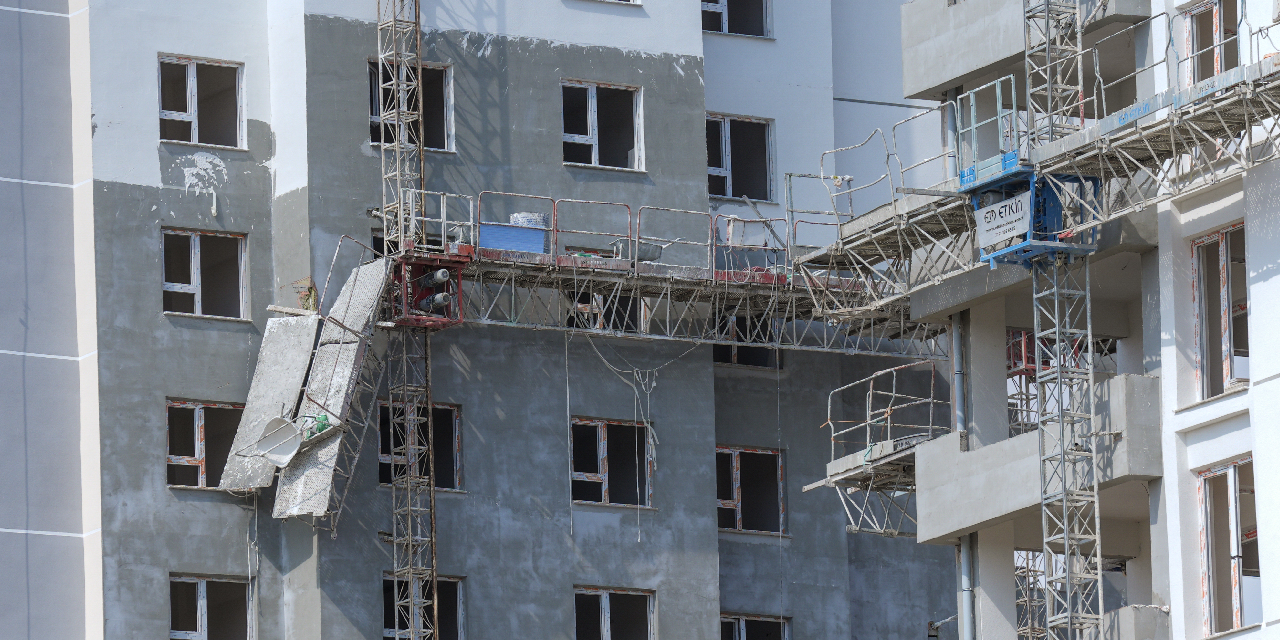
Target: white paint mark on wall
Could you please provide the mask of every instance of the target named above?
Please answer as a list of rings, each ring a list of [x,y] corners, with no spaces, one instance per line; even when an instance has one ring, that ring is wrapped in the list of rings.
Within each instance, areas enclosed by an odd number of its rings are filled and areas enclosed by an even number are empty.
[[[213,194],[215,190],[226,184],[228,176],[227,168],[223,160],[208,152],[198,152],[189,156],[182,157],[178,163],[183,173],[184,179],[183,189],[184,193],[193,190],[197,193],[207,192]]]

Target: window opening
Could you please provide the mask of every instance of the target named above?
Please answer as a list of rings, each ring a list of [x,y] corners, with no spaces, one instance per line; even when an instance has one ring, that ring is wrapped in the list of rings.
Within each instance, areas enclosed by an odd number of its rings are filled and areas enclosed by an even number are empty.
[[[769,124],[765,121],[709,114],[707,118],[708,184],[708,195],[737,198],[745,196],[754,200],[771,200],[768,143]]]
[[[784,507],[782,499],[783,470],[780,452],[761,449],[730,447],[716,447],[717,493],[718,504],[717,515],[719,529],[784,533],[783,522]]]
[[[1202,559],[1206,590],[1204,597],[1206,634],[1218,633],[1262,622],[1262,598],[1254,483],[1251,459],[1246,458],[1201,473],[1200,499],[1203,517],[1202,534],[1206,556]]]
[[[1187,31],[1187,44],[1190,49],[1191,83],[1198,82],[1238,66],[1239,62],[1239,11],[1238,0],[1215,0],[1198,6],[1183,14]]]
[[[573,422],[571,432],[572,467],[571,482],[571,498],[576,501],[626,505],[647,506],[651,504],[652,446],[648,427],[641,424],[578,419]]]
[[[159,80],[160,112],[160,140],[238,147],[243,146],[240,123],[240,85],[243,66],[236,64],[167,56],[160,58]]]
[[[785,640],[789,637],[787,621],[781,618],[766,616],[742,615],[722,614],[720,619],[721,635],[721,640]]]
[[[582,588],[575,590],[575,640],[650,640],[652,608],[652,594],[628,590]]]
[[[433,440],[432,459],[437,476],[436,489],[460,489],[461,448],[460,415],[459,407],[435,403],[432,410],[432,424]],[[383,401],[379,403],[379,483],[391,484],[393,480],[404,476],[406,461],[403,427],[393,428],[391,417],[391,406]],[[428,476],[430,470],[425,459],[419,462],[421,476]],[[419,431],[420,446],[425,447],[427,443],[425,429]]]
[[[775,339],[772,321],[764,316],[740,316],[732,318],[722,318],[722,324],[726,325],[728,335],[734,344],[714,344],[712,348],[713,362],[776,369],[782,369],[781,354],[779,350],[766,346],[750,346],[745,343],[755,343],[768,344]]]
[[[168,637],[172,639],[193,640],[247,640],[250,608],[250,594],[248,581],[218,580],[194,577],[170,576],[171,629]]]
[[[563,133],[562,137],[563,159],[565,163],[621,168],[644,169],[640,152],[639,109],[638,90],[631,88],[575,82],[562,84]]]
[[[1197,341],[1198,345],[1197,371],[1203,398],[1216,397],[1228,389],[1246,383],[1249,376],[1247,271],[1245,259],[1244,229],[1241,223],[1199,239],[1194,242]]]
[[[170,401],[167,406],[167,484],[172,486],[217,487],[228,458],[243,409],[243,405],[174,401]]]
[[[435,582],[438,616],[437,626],[433,638],[439,640],[459,640],[463,639],[462,622],[464,613],[460,578],[439,576]],[[409,621],[397,615],[396,598],[407,599],[409,582],[383,578],[383,615],[384,621],[383,638],[387,639],[411,637]],[[431,612],[429,604],[421,614],[420,629],[429,628]],[[431,580],[422,580],[419,588],[428,593],[431,591]],[[425,600],[429,603],[434,599],[429,597]]]
[[[244,314],[244,302],[243,285],[245,270],[244,237],[230,234],[164,229],[162,233],[163,287],[163,311],[221,317],[242,318]]]
[[[767,20],[765,0],[705,0],[701,3],[703,31],[758,36],[767,36]]]
[[[574,298],[576,302],[570,308],[566,322],[566,327],[577,328],[633,332],[637,331],[641,321],[642,300],[632,296],[622,295],[615,291],[608,294],[599,294],[588,292],[578,292]],[[579,249],[578,247],[566,247],[571,251]]]
[[[402,98],[396,94],[392,65],[369,61],[370,141],[375,144],[390,143],[403,138],[416,147],[419,140],[417,116],[422,118],[422,139],[424,148],[435,150],[452,150],[452,106],[451,71],[449,67],[424,66],[421,70],[421,81],[415,84],[414,79],[418,77],[418,69],[408,66],[400,68],[406,79],[402,85],[410,87]],[[399,109],[404,109],[407,115],[396,117]]]

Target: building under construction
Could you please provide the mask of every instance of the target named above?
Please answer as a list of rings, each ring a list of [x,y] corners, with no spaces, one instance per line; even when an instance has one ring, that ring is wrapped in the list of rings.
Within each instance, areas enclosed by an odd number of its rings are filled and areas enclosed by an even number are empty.
[[[584,640],[874,638],[1149,640],[1280,634],[1280,555],[1269,519],[1266,454],[1280,449],[1266,424],[1267,328],[1280,142],[1280,46],[1268,31],[1280,18],[1273,0],[1196,0],[1180,5],[1122,0],[924,0],[868,6],[837,0],[281,1],[185,5],[46,1],[1,5],[0,192],[7,327],[0,348],[8,421],[0,521],[0,627],[5,637],[334,638],[484,639],[522,636]]]

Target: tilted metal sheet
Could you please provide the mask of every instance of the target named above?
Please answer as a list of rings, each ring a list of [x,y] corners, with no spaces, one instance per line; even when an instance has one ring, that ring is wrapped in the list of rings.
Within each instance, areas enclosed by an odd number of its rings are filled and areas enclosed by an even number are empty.
[[[349,410],[349,406],[356,387],[357,377],[367,346],[365,342],[322,344],[316,348],[310,374],[307,379],[306,392],[298,411],[298,416],[318,415],[322,413],[340,421],[345,420]]]
[[[328,317],[335,322],[326,321],[321,333],[320,345],[342,342],[354,342],[369,334],[374,317],[382,297],[387,278],[387,262],[385,258],[380,258],[362,266],[355,268],[343,286],[329,312]],[[356,331],[361,335],[354,335],[344,327]]]
[[[327,437],[313,446],[298,453],[281,472],[273,514],[275,518],[306,515],[322,516],[328,512],[334,481],[335,467],[344,434],[340,432]]]
[[[264,427],[269,420],[278,417],[292,419],[299,393],[306,378],[312,350],[320,320],[318,316],[271,318],[267,322],[246,403],[220,483],[218,488],[232,490],[249,490],[269,486],[274,476],[275,466],[265,458],[246,455],[264,434]]]

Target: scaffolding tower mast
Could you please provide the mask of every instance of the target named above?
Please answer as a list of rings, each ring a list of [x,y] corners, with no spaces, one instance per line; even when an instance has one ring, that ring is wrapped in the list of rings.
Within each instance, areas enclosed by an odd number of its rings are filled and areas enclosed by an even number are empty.
[[[436,554],[435,484],[430,389],[430,333],[438,327],[396,323],[387,348],[391,368],[388,409],[392,439],[392,460],[403,460],[403,467],[392,466],[392,576],[394,587],[396,637],[412,640],[434,639],[438,622]],[[416,209],[421,202],[410,194],[422,190],[420,93],[422,32],[419,0],[378,0],[378,49],[380,94],[382,193],[381,216],[385,222],[395,221],[401,228],[388,230],[388,237],[400,240],[387,251],[402,287],[388,287],[388,304],[394,317],[394,295],[406,296],[405,280],[412,273],[406,262],[413,243],[402,241],[413,232],[402,227],[422,218]]]
[[[1045,594],[1045,630],[1051,640],[1073,640],[1092,636],[1099,627],[1101,615],[1101,564],[1099,530],[1100,519],[1093,414],[1093,344],[1087,255],[1078,260],[1074,252],[1050,249],[1029,258],[1033,287],[1035,360],[1036,378],[1039,413],[1041,500]],[[1079,0],[1025,0],[1025,70],[1027,90],[1029,148],[1043,146],[1082,129],[1086,116],[1081,62],[1083,22]],[[1040,229],[1051,232],[1067,227],[1063,220]],[[1070,215],[1064,206],[1062,215]]]

